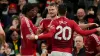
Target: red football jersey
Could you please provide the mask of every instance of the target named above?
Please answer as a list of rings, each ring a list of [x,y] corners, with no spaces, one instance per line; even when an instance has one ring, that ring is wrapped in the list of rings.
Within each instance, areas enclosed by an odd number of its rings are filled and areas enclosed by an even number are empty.
[[[96,34],[92,34],[84,38],[85,43],[84,41],[86,49],[86,56],[95,56],[98,52],[96,48],[99,46],[100,46],[100,36],[99,38]]]
[[[75,21],[67,19],[69,18],[64,17],[60,17],[60,18],[53,20],[49,26],[50,29],[48,33],[46,34],[40,34],[39,36],[40,40],[42,38],[47,38],[47,36],[50,38],[52,38],[52,50],[55,51],[67,52],[72,53],[73,39],[73,32],[75,31],[80,34],[82,35],[86,35],[91,34],[97,31],[95,30],[97,29],[89,30],[85,30],[87,31],[81,30],[81,29],[75,22]]]
[[[43,19],[40,23],[40,27],[44,33],[47,33],[48,31],[48,25],[50,24],[51,20],[52,19]]]
[[[25,16],[21,17],[21,36],[22,34],[21,41],[22,41],[21,44],[21,54],[24,55],[33,55],[36,50],[36,45],[34,40],[28,40],[26,37],[27,34],[31,34],[28,27],[26,23],[29,23],[30,27],[31,28],[33,33],[35,34],[37,29],[32,23],[31,20],[28,19],[27,18],[28,22],[25,21],[25,17],[23,17]]]
[[[42,29],[43,33],[47,33],[48,31],[48,25],[50,24],[51,20],[52,19],[43,19],[40,23],[40,28]],[[52,42],[51,43],[51,38],[47,38],[49,39],[43,39],[47,41],[48,49],[49,54],[50,53],[52,48],[51,46]]]

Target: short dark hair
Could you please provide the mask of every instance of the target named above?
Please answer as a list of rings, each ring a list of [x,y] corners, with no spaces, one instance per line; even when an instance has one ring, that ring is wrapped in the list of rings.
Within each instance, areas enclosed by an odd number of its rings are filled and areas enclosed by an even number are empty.
[[[39,8],[38,7],[38,4],[36,3],[28,3],[24,5],[22,9],[22,14],[25,14],[25,16],[27,12],[28,12],[35,7]]]
[[[58,8],[57,4],[53,3],[52,3],[48,6],[53,6],[57,8]]]
[[[58,7],[58,11],[59,15],[65,15],[67,10],[67,8],[66,4],[60,4]]]

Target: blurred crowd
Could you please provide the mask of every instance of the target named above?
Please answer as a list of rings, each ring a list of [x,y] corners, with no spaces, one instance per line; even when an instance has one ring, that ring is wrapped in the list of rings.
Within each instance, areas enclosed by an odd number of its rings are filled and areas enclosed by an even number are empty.
[[[0,23],[5,33],[5,40],[8,45],[8,46],[6,49],[5,46],[1,45],[1,41],[2,41],[0,38],[0,56],[21,56],[20,50],[21,42],[21,37],[20,22],[21,24],[19,16],[23,11],[25,15],[25,12],[24,11],[28,12],[30,9],[31,8],[29,7],[26,8],[30,8],[27,10],[23,10],[23,6],[27,4],[28,3],[33,3],[34,7],[33,5],[34,10],[33,8],[33,12],[32,16],[31,13],[31,11],[29,15],[28,13],[28,17],[30,14],[32,17],[31,20],[34,25],[38,27],[40,27],[39,25],[41,21],[42,20],[48,18],[52,18],[48,12],[48,7],[50,3],[54,3],[58,6],[63,3],[67,5],[67,13],[66,17],[70,19],[75,21],[81,28],[85,30],[87,29],[91,29],[95,28],[95,25],[99,26],[100,24],[100,0],[74,0],[76,1],[72,0],[0,0]],[[75,37],[73,41],[74,41],[73,52],[73,56],[85,56],[86,52],[85,54],[86,50],[85,52],[85,47],[87,47],[86,44],[90,44],[87,42],[92,42],[89,47],[91,47],[92,44],[96,42],[96,41],[90,38],[91,39],[87,38],[90,40],[84,39],[87,37],[93,36],[95,35],[83,36],[82,36],[78,34],[75,31],[74,36]],[[51,49],[46,40],[38,40],[37,42],[36,40],[37,46],[37,56],[50,56],[49,49]],[[94,45],[92,50],[96,49],[99,51],[94,51],[99,54],[94,54],[92,55],[100,56],[100,53],[98,53],[100,50],[100,44],[99,46],[95,45]],[[100,38],[100,32],[96,32],[98,33],[93,33],[95,34]],[[55,11],[52,13],[50,14],[56,13]],[[99,45],[100,43],[100,39],[99,40]],[[84,41],[87,41],[85,44]]]

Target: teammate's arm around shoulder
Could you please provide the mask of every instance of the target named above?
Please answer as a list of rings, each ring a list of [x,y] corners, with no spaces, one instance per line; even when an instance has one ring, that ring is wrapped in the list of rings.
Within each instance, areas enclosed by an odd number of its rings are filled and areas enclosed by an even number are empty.
[[[82,30],[75,21],[72,21],[73,25],[73,27],[74,31],[75,31],[80,34],[83,35],[88,35],[94,33],[98,31],[100,31],[100,27],[98,28],[97,28],[90,30]]]
[[[95,25],[96,26],[100,26],[98,24],[94,23],[90,23],[86,24],[79,24],[79,27],[82,29],[88,29],[86,28],[91,27]]]
[[[56,31],[55,26],[51,24],[52,25],[47,26],[49,27],[49,32],[45,33],[46,34],[42,33],[38,35],[34,35],[28,36],[26,37],[31,40],[43,39],[52,38],[54,35]]]

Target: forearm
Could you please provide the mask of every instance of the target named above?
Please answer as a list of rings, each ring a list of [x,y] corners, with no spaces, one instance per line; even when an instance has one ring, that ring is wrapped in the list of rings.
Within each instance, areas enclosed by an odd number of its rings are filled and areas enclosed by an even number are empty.
[[[43,33],[39,35],[38,36],[39,39],[43,39],[52,38],[54,34],[50,32],[49,33],[43,34]]]
[[[46,33],[43,33],[39,35],[38,36],[39,39],[43,39],[52,38],[54,35],[56,31],[55,29],[50,29],[52,30],[48,30],[50,31]]]
[[[81,29],[85,29],[89,27],[89,24],[79,24],[79,26]]]
[[[78,28],[76,31],[78,33],[82,35],[89,35],[96,32],[98,31],[96,29],[88,30],[83,30]]]

